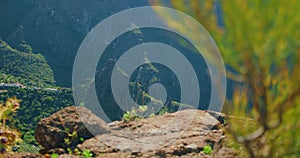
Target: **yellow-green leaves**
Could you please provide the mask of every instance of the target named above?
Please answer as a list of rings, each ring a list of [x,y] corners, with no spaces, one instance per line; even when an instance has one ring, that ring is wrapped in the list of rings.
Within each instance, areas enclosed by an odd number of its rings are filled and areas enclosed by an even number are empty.
[[[20,142],[21,141],[19,132],[13,129],[12,129],[6,125],[6,121],[12,119],[11,116],[16,113],[16,112],[20,105],[20,100],[17,100],[16,97],[12,97],[14,98],[8,98],[5,104],[0,104],[0,116],[2,123],[1,121],[0,136],[0,156],[1,158],[1,154],[11,150],[12,146],[15,145],[16,142]]]
[[[238,82],[243,81],[242,86],[238,88],[234,91],[232,99],[227,100],[227,108],[230,113],[234,115],[233,122],[228,123],[232,130],[234,137],[244,136],[243,144],[250,157],[296,157],[300,152],[300,124],[299,117],[300,113],[299,109],[300,99],[300,53],[300,0],[294,0],[287,1],[277,0],[193,0],[189,1],[181,0],[172,1],[173,7],[192,16],[204,26],[213,37],[222,54],[225,64],[234,69],[234,73],[228,73],[231,79],[239,78]],[[183,31],[193,27],[184,23],[178,24],[166,15],[158,13],[165,21],[176,29]],[[217,16],[216,11],[216,4],[221,5],[221,15]],[[220,27],[217,21],[218,18],[222,18],[224,25]],[[246,116],[252,121],[242,121],[241,124],[239,120],[247,120]],[[200,39],[197,34],[188,34]],[[246,125],[245,122],[251,122]]]

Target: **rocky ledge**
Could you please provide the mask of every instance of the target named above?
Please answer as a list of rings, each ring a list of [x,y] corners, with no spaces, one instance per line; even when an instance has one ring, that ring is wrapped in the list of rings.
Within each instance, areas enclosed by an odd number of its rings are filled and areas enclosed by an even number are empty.
[[[108,157],[112,158],[129,157],[203,157],[236,157],[234,151],[223,146],[224,132],[224,128],[222,124],[223,116],[216,113],[190,109],[148,118],[132,121],[127,123],[123,121],[118,121],[107,124],[102,120],[96,116],[89,110],[85,108],[72,106],[64,109],[47,118],[42,119],[39,123],[37,127],[35,136],[37,141],[45,148],[41,151],[41,155],[30,155],[33,157],[43,157],[43,155],[49,155],[53,153],[58,153],[62,157],[72,157],[72,155],[67,155],[66,148],[76,149],[83,151],[88,150],[96,157]],[[204,153],[202,149],[209,146],[214,150],[211,154]]]

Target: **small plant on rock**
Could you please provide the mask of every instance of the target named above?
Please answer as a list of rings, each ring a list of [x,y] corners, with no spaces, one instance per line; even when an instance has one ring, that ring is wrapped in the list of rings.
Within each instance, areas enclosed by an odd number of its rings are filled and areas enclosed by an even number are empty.
[[[82,157],[85,158],[92,158],[93,157],[93,153],[89,150],[83,150],[82,153]]]
[[[131,111],[127,111],[123,116],[123,120],[127,122],[133,121],[137,119],[139,119],[145,117],[147,110],[148,112],[148,108],[145,104],[144,106],[140,106],[137,108],[133,107]]]
[[[85,141],[85,139],[79,136],[75,129],[78,129],[76,128],[72,131],[74,132],[70,132],[70,129],[66,128],[65,127],[66,134],[67,132],[68,137],[64,139],[65,149],[68,154],[71,154],[83,157],[84,158],[89,158],[93,156],[93,154],[88,150],[84,150],[82,151],[73,145],[76,144],[81,143]]]
[[[60,156],[56,153],[54,153],[50,155],[50,158],[58,158]]]
[[[203,153],[206,154],[211,154],[213,151],[212,147],[209,145],[207,145],[203,147]]]

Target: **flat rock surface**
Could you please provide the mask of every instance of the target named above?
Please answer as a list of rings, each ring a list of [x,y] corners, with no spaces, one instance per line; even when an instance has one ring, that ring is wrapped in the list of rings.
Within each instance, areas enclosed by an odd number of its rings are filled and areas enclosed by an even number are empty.
[[[207,157],[223,156],[221,157],[234,157],[234,153],[230,149],[222,148],[221,142],[224,137],[224,133],[220,122],[213,116],[204,111],[196,110],[184,110],[174,113],[170,113],[162,115],[134,121],[128,123],[118,122],[114,122],[109,125],[112,130],[112,133],[102,134],[85,141],[83,144],[78,145],[79,149],[83,150],[87,149],[91,151],[96,155],[100,157],[129,157],[133,156],[146,157],[178,157],[182,156]],[[216,151],[211,155],[207,155],[202,152],[204,146],[209,145]]]

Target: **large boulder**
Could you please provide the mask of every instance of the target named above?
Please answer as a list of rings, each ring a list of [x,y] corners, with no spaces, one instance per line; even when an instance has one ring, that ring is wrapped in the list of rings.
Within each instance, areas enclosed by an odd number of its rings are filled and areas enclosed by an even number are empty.
[[[36,141],[47,150],[48,149],[60,148],[64,148],[72,146],[76,146],[82,139],[88,139],[94,136],[94,134],[105,134],[109,133],[110,129],[105,122],[92,113],[91,111],[85,108],[81,107],[70,106],[62,110],[55,113],[49,117],[43,119],[38,123],[35,134]],[[68,139],[69,142],[66,142],[65,139]]]

